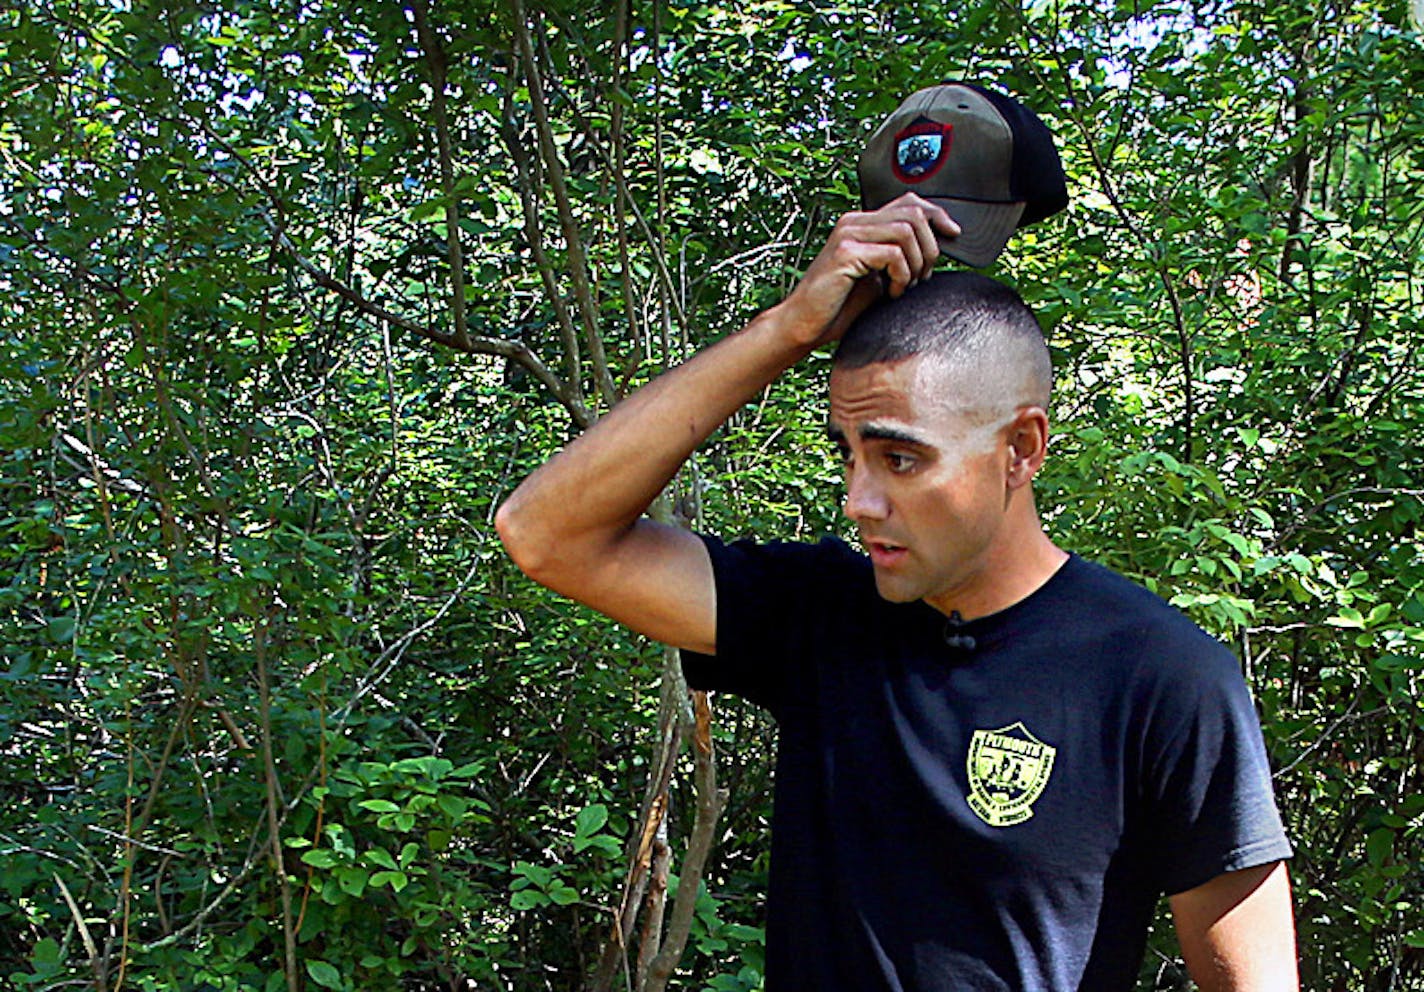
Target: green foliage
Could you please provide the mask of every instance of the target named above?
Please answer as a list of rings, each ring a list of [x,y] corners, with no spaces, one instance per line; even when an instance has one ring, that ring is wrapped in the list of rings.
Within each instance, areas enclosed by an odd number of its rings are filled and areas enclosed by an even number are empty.
[[[1139,577],[1237,648],[1257,697],[1291,834],[1306,988],[1424,989],[1424,933],[1418,865],[1424,840],[1424,555],[1420,555],[1421,299],[1424,60],[1403,0],[1317,5],[1052,4],[895,7],[774,1],[606,7],[560,0],[527,11],[540,98],[509,5],[438,6],[427,12],[440,59],[418,37],[412,4],[30,2],[0,10],[0,562],[0,981],[18,988],[273,989],[580,988],[594,970],[621,895],[656,740],[658,649],[530,585],[502,557],[489,521],[511,485],[577,432],[577,419],[783,296],[840,211],[854,207],[853,162],[865,133],[911,88],[949,76],[999,80],[1044,113],[1058,136],[1074,197],[1068,215],[1020,234],[999,269],[1041,312],[1059,367],[1053,446],[1039,499],[1059,543]],[[818,356],[733,419],[679,481],[675,511],[718,533],[803,538],[838,529],[839,468],[823,440],[825,356]],[[719,700],[714,735],[729,801],[676,984],[693,989],[760,989],[773,727],[748,706]],[[1180,987],[1169,927],[1158,928],[1141,987]],[[675,863],[695,805],[681,765],[670,805]],[[451,155],[443,164],[431,82],[441,73]],[[551,154],[570,198],[560,217]]]

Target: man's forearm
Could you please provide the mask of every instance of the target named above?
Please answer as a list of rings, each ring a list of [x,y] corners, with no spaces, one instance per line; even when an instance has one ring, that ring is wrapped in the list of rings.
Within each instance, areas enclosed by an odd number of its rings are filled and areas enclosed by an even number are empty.
[[[626,399],[522,483],[497,514],[497,528],[513,558],[528,573],[548,583],[562,563],[574,564],[580,556],[597,553],[633,526],[696,448],[738,409],[812,349],[797,341],[780,306],[761,314],[743,330],[702,351],[686,363],[666,372]]]

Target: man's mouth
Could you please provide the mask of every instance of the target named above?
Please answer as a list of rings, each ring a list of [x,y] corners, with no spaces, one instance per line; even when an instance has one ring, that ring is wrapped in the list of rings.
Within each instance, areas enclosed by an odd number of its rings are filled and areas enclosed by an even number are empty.
[[[897,564],[908,556],[908,550],[905,546],[889,541],[877,538],[862,540],[875,566],[889,567]]]

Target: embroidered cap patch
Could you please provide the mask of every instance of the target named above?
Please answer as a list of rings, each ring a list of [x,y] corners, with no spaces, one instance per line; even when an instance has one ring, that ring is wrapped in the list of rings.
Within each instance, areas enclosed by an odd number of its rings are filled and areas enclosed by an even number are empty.
[[[913,184],[932,176],[942,166],[950,148],[953,128],[952,124],[937,122],[922,116],[896,135],[893,171],[902,182]]]
[[[995,730],[978,730],[972,735],[967,762],[970,791],[967,804],[989,826],[1006,827],[1026,821],[1033,816],[1032,806],[1042,793],[1052,772],[1056,749],[1038,739],[1020,722]]]

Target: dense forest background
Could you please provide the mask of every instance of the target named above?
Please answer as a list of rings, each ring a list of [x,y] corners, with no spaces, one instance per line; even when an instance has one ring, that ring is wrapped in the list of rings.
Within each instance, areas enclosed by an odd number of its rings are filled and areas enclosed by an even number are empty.
[[[1424,792],[1421,293],[1424,289],[1424,40],[1405,0],[1027,0],[921,5],[807,1],[349,0],[20,0],[0,8],[0,987],[35,990],[759,989],[773,725],[733,699],[689,700],[673,655],[528,584],[501,554],[490,519],[512,484],[625,393],[781,297],[855,196],[853,163],[866,134],[912,89],[956,76],[1000,84],[1038,110],[1057,134],[1074,198],[1069,212],[1019,235],[993,273],[1016,284],[1039,312],[1059,365],[1056,434],[1040,497],[1058,542],[1143,580],[1236,648],[1256,697],[1292,838],[1304,985],[1311,990],[1424,990]],[[838,530],[839,464],[822,439],[825,356],[784,377],[697,456],[657,512],[724,535],[807,537]],[[1141,988],[1187,989],[1168,927],[1156,928]]]

